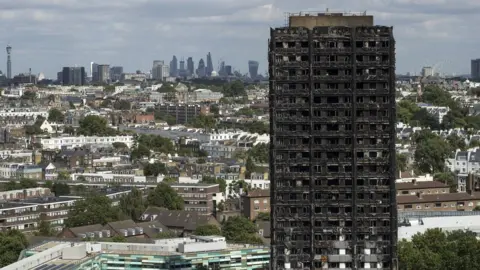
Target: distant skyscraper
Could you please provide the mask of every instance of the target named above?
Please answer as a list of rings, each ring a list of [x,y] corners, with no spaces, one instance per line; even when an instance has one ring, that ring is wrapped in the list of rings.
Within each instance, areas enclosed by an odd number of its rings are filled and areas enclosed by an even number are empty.
[[[200,59],[198,66],[197,71],[196,73],[198,77],[205,77],[206,75],[206,68],[205,63],[203,59]]]
[[[93,82],[97,82],[99,81],[98,68],[98,64],[94,62],[91,62],[90,70],[90,74],[92,81]]]
[[[252,79],[256,79],[258,75],[259,62],[257,61],[249,60],[251,61],[248,61],[249,72],[250,76]]]
[[[195,68],[194,67],[194,62],[192,57],[188,57],[187,62],[187,66],[188,74],[190,75],[194,75]]]
[[[121,79],[121,75],[123,72],[123,67],[119,66],[115,66],[110,68],[110,77],[111,81],[119,81]]]
[[[104,64],[102,65],[98,65],[98,80],[99,82],[106,83],[110,81],[110,69],[109,65]]]
[[[164,63],[165,62],[160,60],[156,60],[153,62],[152,73],[152,79],[154,79],[158,81],[164,81],[170,74],[170,69],[169,65],[165,65]]]
[[[170,63],[170,76],[172,77],[176,77],[178,74],[178,61],[175,55],[174,54],[173,58]]]
[[[180,62],[180,68],[178,69],[182,70],[185,70],[185,61],[184,60],[180,60],[179,64]]]
[[[218,72],[219,76],[226,76],[225,63],[226,62],[222,61],[221,60]]]
[[[471,77],[474,79],[480,79],[480,59],[475,59],[471,60]]]
[[[12,47],[9,45],[8,44],[6,48],[7,54],[7,79],[11,79],[12,77],[11,60],[11,55]]]
[[[213,64],[212,59],[210,51],[207,55],[207,61],[205,70],[206,74],[206,76],[211,76],[211,74],[213,71]]]
[[[85,85],[85,80],[86,76],[84,67],[64,67],[61,73],[62,77],[62,84],[65,85]]]
[[[232,66],[230,65],[226,65],[225,67],[225,71],[227,76],[231,76],[232,74]]]

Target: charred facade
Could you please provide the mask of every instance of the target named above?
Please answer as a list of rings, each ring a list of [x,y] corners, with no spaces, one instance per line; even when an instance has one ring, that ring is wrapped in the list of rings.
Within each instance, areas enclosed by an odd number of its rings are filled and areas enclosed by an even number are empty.
[[[331,16],[319,13],[316,18],[312,16],[290,17],[290,26],[271,30],[269,50],[271,143],[270,143],[272,246],[271,269],[396,269],[397,219],[395,188],[395,45],[392,27],[373,26],[373,17],[363,18],[350,18],[342,13]],[[308,23],[300,22],[306,18]]]

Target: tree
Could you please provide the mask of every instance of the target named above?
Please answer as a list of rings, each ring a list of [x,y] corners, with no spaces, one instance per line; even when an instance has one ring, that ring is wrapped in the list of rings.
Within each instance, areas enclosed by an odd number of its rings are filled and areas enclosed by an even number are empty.
[[[178,179],[173,177],[166,177],[161,181],[164,183],[170,184],[178,182]]]
[[[101,195],[94,195],[86,198],[82,200],[77,200],[73,206],[68,213],[68,218],[66,222],[66,227],[76,227],[96,224],[100,224],[104,225],[109,222],[118,221],[120,218],[120,212],[118,208],[112,206],[112,201],[108,197]]]
[[[408,159],[406,154],[396,153],[396,169],[397,173],[400,172],[406,171],[407,169],[407,159]]]
[[[154,114],[155,119],[167,122],[168,125],[174,125],[178,122],[176,122],[176,118],[173,116],[159,111],[155,111]]]
[[[7,191],[19,189],[19,187],[16,181],[12,180],[11,180],[5,184],[5,188]]]
[[[146,208],[146,201],[143,196],[143,192],[137,188],[133,188],[131,192],[125,196],[123,196],[120,200],[120,206],[119,204],[120,209],[124,214],[128,216],[133,220],[135,221],[139,221],[139,219],[145,210]]]
[[[241,216],[237,216],[235,217],[231,217],[227,220],[226,220],[222,226],[222,232],[227,241],[230,241],[235,243],[258,244],[262,244],[263,242],[260,237],[257,236],[257,229],[254,223],[246,218]]]
[[[9,230],[5,232],[0,232],[0,267],[4,267],[17,261],[20,254],[22,250],[28,246],[28,242],[24,234],[17,230]]]
[[[103,89],[103,92],[108,95],[110,95],[115,92],[115,85],[105,85]]]
[[[40,236],[50,237],[55,235],[55,232],[48,221],[45,220],[45,214],[42,214],[39,221],[38,230],[35,234],[35,235]]]
[[[189,121],[188,125],[195,128],[202,128],[208,130],[214,129],[216,125],[216,121],[214,117],[213,116],[199,115],[199,116],[194,118],[190,121]]]
[[[202,176],[201,184],[202,183],[215,184],[219,184],[219,188],[222,193],[225,193],[226,191],[227,184],[225,179],[212,177],[210,176]]]
[[[177,194],[175,190],[166,183],[160,183],[155,189],[148,194],[147,199],[148,205],[151,206],[163,207],[172,210],[183,210],[184,204],[183,198]]]
[[[117,134],[116,130],[112,128],[108,127],[107,121],[105,118],[98,116],[94,115],[90,115],[83,118],[85,119],[80,120],[79,125],[78,134],[80,135],[91,136],[113,136]]]
[[[456,193],[457,191],[457,185],[455,179],[455,174],[451,172],[441,172],[443,173],[438,173],[434,175],[434,179],[435,179],[442,182],[450,187],[450,193]]]
[[[200,236],[206,236],[217,235],[215,236],[221,235],[221,231],[220,230],[217,226],[210,224],[206,224],[204,225],[198,226],[195,231],[194,234]]]
[[[451,151],[455,151],[458,149],[463,150],[461,151],[466,150],[466,144],[465,139],[462,138],[455,134],[452,134],[448,136],[447,135],[446,140],[450,146],[451,150]]]
[[[73,136],[74,134],[75,136],[75,128],[71,126],[64,126],[63,131],[65,133]]]
[[[166,83],[163,83],[161,87],[157,89],[157,92],[164,93],[172,93],[176,92],[175,88],[171,85]]]
[[[444,168],[445,164],[445,160],[449,155],[451,153],[450,149],[451,149],[447,142],[438,136],[434,136],[417,142],[415,153],[414,155],[415,159],[415,165],[417,169],[423,173],[433,173],[442,172]]]
[[[46,180],[44,186],[45,188],[49,188],[51,191],[53,187],[53,181],[49,180]]]
[[[70,180],[70,175],[68,171],[62,170],[58,172],[58,177],[57,175],[58,180]]]
[[[124,150],[128,149],[128,147],[125,143],[121,142],[114,142],[113,144],[112,142],[112,147],[117,150]]]
[[[53,184],[52,188],[52,192],[57,196],[62,196],[69,195],[70,193],[70,188],[68,184],[60,182],[57,182]]]
[[[36,100],[37,96],[36,92],[30,91],[25,91],[21,98],[21,99],[25,100],[29,100],[33,102]]]
[[[177,236],[174,232],[170,231],[164,231],[166,232],[161,232],[157,234],[156,234],[155,238],[158,239],[166,239],[178,237]]]
[[[35,188],[39,186],[37,181],[32,179],[27,179],[25,178],[20,180],[17,187],[18,189],[22,189]]]
[[[167,174],[167,170],[165,164],[157,162],[152,164],[148,163],[146,164],[143,169],[145,177],[146,176],[153,176],[157,177],[158,175],[163,174],[163,175]]]
[[[112,237],[111,240],[113,242],[126,242],[127,240],[124,236],[120,235],[116,235]]]
[[[119,100],[115,102],[113,106],[115,110],[130,110],[131,108],[131,103],[129,101],[125,100]]]
[[[270,213],[266,212],[262,212],[258,213],[258,214],[256,218],[256,220],[263,221],[269,221],[270,219]]]
[[[138,145],[138,147],[134,148],[132,151],[130,156],[131,160],[137,160],[145,157],[149,158],[151,153],[150,150],[147,146],[143,145]]]
[[[476,239],[476,234],[470,231],[461,230],[446,232],[439,229],[428,229],[424,234],[420,233],[413,236],[411,241],[403,240],[398,243],[399,270],[448,270],[452,269],[473,270],[480,269],[480,256],[477,255],[480,253],[480,241]]]
[[[239,80],[236,80],[228,84],[224,84],[223,88],[223,92],[226,97],[237,97],[246,96],[246,94],[245,87],[243,82]]]
[[[138,146],[142,145],[146,147],[147,149],[151,149],[153,151],[163,153],[168,153],[172,154],[175,153],[175,147],[171,139],[165,138],[161,136],[153,135],[142,134],[136,139],[136,143]]]
[[[261,143],[257,144],[247,151],[247,156],[252,158],[254,162],[259,163],[268,163],[269,161],[269,144],[268,144]]]
[[[65,118],[64,114],[62,112],[55,108],[51,108],[49,112],[48,118],[47,118],[49,122],[60,123],[64,122]]]

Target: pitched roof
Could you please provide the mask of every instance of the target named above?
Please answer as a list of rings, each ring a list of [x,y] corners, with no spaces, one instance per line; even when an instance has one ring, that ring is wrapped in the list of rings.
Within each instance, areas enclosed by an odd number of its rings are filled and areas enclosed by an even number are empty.
[[[473,192],[472,194],[466,193],[453,193],[431,194],[423,194],[419,196],[413,195],[409,195],[397,196],[397,204],[423,203],[447,202],[456,201],[480,200],[480,192]]]
[[[118,233],[119,230],[124,229],[133,228],[138,227],[136,223],[132,220],[124,220],[122,221],[110,222],[105,226],[109,226]]]
[[[84,234],[88,232],[102,231],[105,228],[100,224],[93,224],[95,225],[90,225],[78,227],[68,228],[77,238],[78,236],[78,234]]]
[[[163,209],[156,207],[149,207],[141,217],[145,220],[154,220],[158,221],[162,224],[169,228],[181,228],[185,230],[192,231],[196,229],[199,226],[206,224],[210,222],[219,223],[212,215],[202,215],[196,212],[190,211],[169,210]]]
[[[413,182],[401,183],[396,183],[396,189],[399,190],[419,189],[441,188],[448,188],[448,185],[438,181],[417,181]]]

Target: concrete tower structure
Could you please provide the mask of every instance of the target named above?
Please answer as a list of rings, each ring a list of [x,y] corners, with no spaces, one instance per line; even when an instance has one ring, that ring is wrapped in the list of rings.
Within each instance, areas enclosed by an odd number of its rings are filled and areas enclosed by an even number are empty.
[[[10,79],[12,78],[11,60],[11,55],[12,47],[9,45],[8,44],[6,48],[7,54],[7,78]]]
[[[366,269],[397,270],[397,213],[395,183],[395,126],[396,120],[395,97],[395,43],[392,27],[374,25],[373,17],[362,13],[328,13],[289,14],[289,26],[271,29],[269,51],[270,111],[271,251],[271,270],[299,269],[361,270]]]

